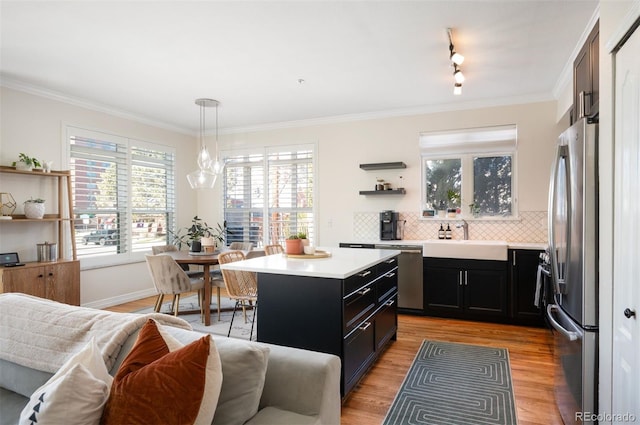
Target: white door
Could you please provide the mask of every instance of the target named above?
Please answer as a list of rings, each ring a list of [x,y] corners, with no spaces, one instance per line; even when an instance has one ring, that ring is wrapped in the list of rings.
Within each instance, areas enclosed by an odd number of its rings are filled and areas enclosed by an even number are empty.
[[[640,236],[640,56],[640,30],[636,30],[615,55],[615,172],[614,207],[614,271],[613,294],[613,351],[612,414],[627,414],[634,415],[636,421],[640,421],[640,318]],[[618,421],[614,418],[613,423],[624,423],[624,417]]]

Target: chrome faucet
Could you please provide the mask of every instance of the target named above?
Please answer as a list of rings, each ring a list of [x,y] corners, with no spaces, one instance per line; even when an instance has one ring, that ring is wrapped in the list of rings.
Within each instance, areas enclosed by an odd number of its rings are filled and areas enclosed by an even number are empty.
[[[456,225],[457,228],[463,228],[464,236],[464,240],[468,240],[469,238],[469,227],[467,222],[465,221],[467,220],[460,220],[463,222]]]

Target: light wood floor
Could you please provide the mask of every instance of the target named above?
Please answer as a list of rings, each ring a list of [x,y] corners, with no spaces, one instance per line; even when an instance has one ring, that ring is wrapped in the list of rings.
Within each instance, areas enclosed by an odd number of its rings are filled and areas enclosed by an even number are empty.
[[[397,340],[392,343],[344,403],[342,407],[341,421],[343,425],[359,425],[380,424],[391,404],[423,340],[427,339],[507,348],[509,352],[519,425],[562,425],[562,421],[555,406],[553,390],[553,364],[550,332],[546,329],[404,315],[398,315],[399,326]],[[108,308],[112,311],[129,312],[154,305],[154,297]]]

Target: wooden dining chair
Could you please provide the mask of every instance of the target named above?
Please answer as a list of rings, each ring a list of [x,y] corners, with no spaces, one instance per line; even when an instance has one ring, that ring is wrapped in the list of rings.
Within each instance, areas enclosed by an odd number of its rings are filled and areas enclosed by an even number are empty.
[[[242,307],[244,315],[245,323],[247,322],[246,313],[246,305],[253,306],[253,313],[250,340],[252,336],[257,310],[257,280],[256,273],[242,270],[228,270],[222,269],[221,271],[226,289],[230,298],[236,301],[233,310],[231,322],[228,333],[229,337],[232,328],[235,312],[238,307]],[[245,260],[247,258],[242,251],[236,250],[222,253],[218,256],[218,260],[221,265],[228,263]]]
[[[180,294],[197,291],[200,302],[201,310],[201,317],[204,313],[204,304],[203,300],[204,290],[204,280],[202,276],[198,277],[189,277],[185,271],[181,268],[171,256],[160,254],[158,255],[145,255],[146,262],[158,295],[154,308],[154,312],[160,312],[163,300],[165,295],[173,295],[172,312],[177,317],[179,310]]]
[[[268,245],[264,247],[264,250],[267,256],[268,255],[280,254],[284,252],[284,248],[279,244],[271,244],[273,245]]]

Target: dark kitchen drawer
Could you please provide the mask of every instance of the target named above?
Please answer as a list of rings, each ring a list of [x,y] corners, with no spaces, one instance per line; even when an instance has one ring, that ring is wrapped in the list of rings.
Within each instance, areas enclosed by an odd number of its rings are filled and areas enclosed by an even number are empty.
[[[367,269],[357,273],[352,276],[348,277],[344,282],[344,291],[343,296],[346,296],[354,292],[373,280],[376,276],[376,265]]]
[[[378,304],[383,302],[393,293],[397,292],[398,288],[398,269],[397,267],[387,271],[375,282],[376,286],[376,300]]]
[[[358,291],[352,294],[344,300],[344,332],[349,333],[365,318],[370,315],[375,307],[375,292],[371,284],[362,288]]]
[[[374,316],[375,320],[375,336],[376,348],[381,348],[384,344],[395,336],[397,329],[397,294],[385,302],[379,309]]]
[[[368,320],[360,323],[358,328],[356,329],[344,339],[344,358],[343,363],[344,385],[344,394],[348,393],[366,371],[374,357],[375,353],[374,328],[372,321]]]
[[[396,256],[386,260],[385,260],[377,265],[377,274],[380,275],[384,274],[397,267],[398,265],[398,257]]]

